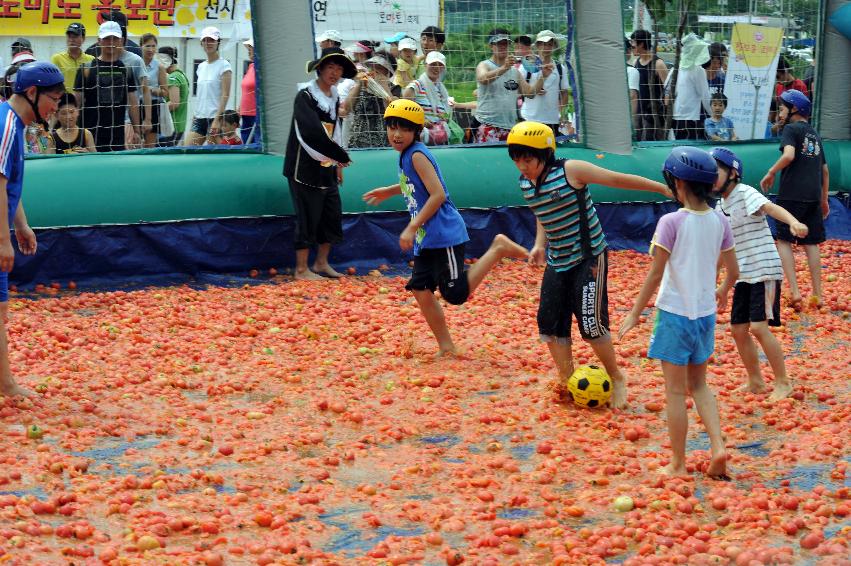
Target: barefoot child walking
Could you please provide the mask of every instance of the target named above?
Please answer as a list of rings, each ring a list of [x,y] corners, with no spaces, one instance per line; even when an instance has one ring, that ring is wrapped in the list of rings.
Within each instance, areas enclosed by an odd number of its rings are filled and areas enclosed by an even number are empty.
[[[528,250],[499,233],[485,254],[468,270],[464,272],[465,244],[469,239],[464,221],[451,200],[436,161],[426,146],[418,140],[425,121],[422,107],[412,101],[400,99],[389,104],[384,114],[388,139],[392,147],[399,152],[400,183],[371,190],[363,195],[363,200],[372,205],[377,205],[393,195],[402,194],[406,200],[411,219],[399,239],[400,248],[405,251],[413,249],[414,257],[413,273],[405,288],[412,291],[422,313],[438,343],[440,355],[454,353],[455,349],[441,306],[434,294],[435,289],[439,288],[444,299],[450,304],[459,305],[464,303],[498,261],[505,257],[528,259]]]
[[[556,160],[555,155],[555,139],[551,128],[543,123],[528,121],[514,125],[507,139],[509,155],[521,173],[520,184],[525,199],[537,219],[536,240],[530,254],[530,262],[547,266],[542,279],[537,320],[540,339],[547,344],[558,373],[553,389],[561,397],[566,395],[565,384],[574,371],[571,343],[572,316],[577,319],[581,336],[592,348],[614,383],[610,404],[611,408],[624,408],[627,403],[626,378],[618,366],[609,330],[607,279],[608,261],[605,237],[587,186],[593,183],[625,189],[655,192],[670,197],[670,192],[663,184],[636,175],[617,173],[580,160]]]
[[[638,323],[645,306],[658,287],[656,319],[647,357],[660,359],[665,380],[667,423],[673,457],[663,472],[672,475],[686,475],[685,449],[688,426],[686,395],[691,394],[710,440],[711,458],[706,475],[726,480],[726,454],[715,395],[706,384],[707,361],[714,351],[716,308],[725,309],[727,294],[739,276],[730,224],[721,212],[713,210],[707,202],[718,176],[715,160],[706,152],[693,147],[675,147],[666,160],[663,171],[666,181],[683,208],[663,216],[658,222],[651,246],[652,265],[633,307],[618,331],[619,340]],[[715,286],[719,256],[726,270],[726,278],[716,292]]]
[[[775,402],[791,394],[792,387],[786,372],[782,346],[771,331],[769,326],[780,326],[780,288],[783,276],[782,265],[766,217],[770,216],[788,225],[792,235],[797,238],[806,238],[808,231],[807,226],[799,222],[784,208],[769,201],[761,192],[741,182],[742,164],[734,152],[722,147],[715,147],[710,153],[718,165],[718,178],[714,189],[721,197],[715,207],[728,217],[733,232],[740,275],[734,289],[730,320],[733,337],[748,376],[748,383],[741,389],[754,393],[765,393],[766,386],[760,367],[757,347],[751,335],[756,339],[762,349],[775,376],[773,391],[769,397],[769,402]]]

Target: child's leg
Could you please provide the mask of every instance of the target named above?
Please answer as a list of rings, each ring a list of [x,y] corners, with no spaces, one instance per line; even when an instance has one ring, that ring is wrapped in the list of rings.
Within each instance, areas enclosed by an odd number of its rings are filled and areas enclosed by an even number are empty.
[[[519,259],[526,259],[529,251],[502,234],[497,234],[489,248],[476,263],[471,266],[467,273],[469,292],[472,293],[478,286],[487,274],[499,260],[505,257],[511,257]]]
[[[690,364],[687,368],[688,385],[697,410],[702,420],[710,440],[711,458],[707,473],[709,477],[722,479],[726,478],[726,454],[716,399],[714,394],[707,385],[705,379],[707,363],[701,364]]]
[[[749,382],[740,389],[753,393],[763,393],[766,387],[760,367],[757,348],[750,334],[753,325],[749,323],[731,325],[732,334],[747,374]],[[762,324],[767,327],[767,323],[763,322]]]
[[[439,345],[439,354],[451,353],[455,352],[455,347],[446,324],[444,313],[437,299],[432,291],[428,290],[412,290],[413,293],[423,315]]]
[[[566,385],[569,378],[573,373],[575,369],[574,362],[572,356],[572,345],[569,338],[564,342],[559,342],[553,339],[547,343],[552,358],[556,366],[558,376],[552,387],[553,392],[560,397],[565,396],[567,392]]]
[[[662,360],[662,369],[665,380],[666,408],[667,425],[671,444],[672,457],[670,463],[663,469],[663,473],[670,475],[683,475],[687,473],[685,463],[685,449],[688,424],[686,401],[686,384],[688,376],[688,366],[674,364]]]
[[[786,397],[792,392],[792,386],[786,372],[784,357],[782,346],[770,329],[767,322],[763,322],[751,323],[750,330],[759,343],[775,376],[774,389],[772,393],[769,397],[769,401],[774,402]]]
[[[821,272],[821,262],[820,251],[818,245],[812,244],[804,246],[809,270],[812,279],[813,301],[816,305],[821,306],[823,294]]]
[[[627,381],[626,377],[618,366],[615,352],[610,336],[603,337],[587,341],[594,351],[598,359],[605,368],[612,381],[613,388],[611,397],[609,403],[611,408],[622,409],[628,405],[628,400]]]
[[[8,301],[0,302],[0,395],[12,397],[18,396],[29,397],[31,392],[17,384],[11,374],[10,367],[7,334],[7,329]]]
[[[795,271],[795,262],[793,250],[790,242],[777,239],[776,244],[781,261],[784,274],[789,284],[791,296],[791,300],[793,304],[801,302],[801,294],[799,289]]]

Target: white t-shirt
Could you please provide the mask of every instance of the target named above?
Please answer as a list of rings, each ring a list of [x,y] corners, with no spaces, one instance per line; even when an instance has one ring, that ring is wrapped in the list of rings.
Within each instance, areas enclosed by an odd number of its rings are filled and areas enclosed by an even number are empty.
[[[710,102],[711,97],[705,71],[701,66],[696,65],[686,69],[680,68],[678,73],[676,94],[676,98],[673,111],[673,118],[677,120],[699,120],[701,103],[708,114],[711,114]],[[668,83],[674,73],[669,73]]]
[[[639,70],[632,66],[627,65],[626,70],[627,68],[628,89],[638,91],[640,90],[640,75]]]
[[[659,309],[694,320],[716,313],[715,295],[717,272],[717,263],[720,253],[734,247],[734,240],[729,221],[719,210],[696,211],[682,208],[675,212],[664,215],[658,222],[650,247],[661,247],[670,253],[655,304]]]
[[[535,121],[547,124],[555,124],[560,122],[559,103],[560,90],[568,90],[569,84],[566,69],[562,66],[563,74],[559,75],[558,69],[554,68],[552,72],[544,81],[544,92],[531,98],[525,97],[521,109],[521,116],[526,120]],[[534,87],[541,75],[540,71],[532,74],[527,82]],[[553,62],[557,65],[564,65],[561,63]]]
[[[221,80],[223,74],[232,70],[230,64],[226,59],[220,58],[212,63],[205,61],[199,64],[196,77],[197,95],[194,117],[210,119],[215,118],[218,113],[222,87]]]
[[[738,264],[740,271],[739,282],[754,283],[784,279],[780,258],[765,215],[761,210],[764,205],[770,202],[763,194],[752,187],[744,184],[737,184],[727,197],[719,200],[715,208],[725,214],[729,219],[734,237]]]

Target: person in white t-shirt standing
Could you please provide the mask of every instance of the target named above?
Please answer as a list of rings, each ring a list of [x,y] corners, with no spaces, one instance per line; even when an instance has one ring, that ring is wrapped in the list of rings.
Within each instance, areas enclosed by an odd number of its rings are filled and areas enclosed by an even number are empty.
[[[633,131],[633,137],[637,139],[637,133],[640,127],[638,109],[638,104],[640,85],[640,76],[639,72],[630,62],[632,58],[632,45],[630,39],[625,39],[625,53],[627,77],[628,91],[630,103],[631,120],[631,124]]]
[[[767,221],[767,215],[788,224],[793,235],[799,239],[808,235],[808,227],[800,222],[784,208],[770,201],[758,190],[741,182],[743,167],[740,158],[727,148],[714,147],[709,154],[717,161],[719,174],[714,188],[720,197],[715,206],[730,220],[735,243],[737,260],[740,274],[734,288],[730,322],[733,337],[748,376],[748,382],[740,390],[757,394],[764,393],[767,389],[760,367],[759,352],[751,334],[758,341],[774,374],[774,388],[768,402],[775,402],[791,395],[792,385],[787,374],[782,345],[770,330],[770,326],[780,326],[780,288],[783,277],[782,263]]]
[[[676,90],[673,111],[673,125],[674,135],[677,140],[705,140],[705,134],[701,119],[701,105],[707,114],[711,115],[711,95],[705,72],[702,65],[710,61],[709,45],[691,32],[682,41],[681,59],[676,82]],[[668,76],[669,82],[673,72]]]
[[[220,57],[219,50],[221,39],[221,33],[217,28],[210,26],[203,29],[200,41],[207,56],[207,60],[199,64],[196,76],[197,96],[191,129],[187,136],[185,145],[190,146],[201,145],[212,136],[220,133],[222,115],[227,108],[230,92],[232,77],[231,65],[227,60]]]
[[[527,75],[526,81],[530,84],[535,84],[543,75],[543,69],[547,68],[553,70],[544,78],[542,91],[534,97],[526,97],[521,108],[521,115],[524,120],[540,122],[546,124],[559,136],[562,112],[568,101],[569,89],[568,77],[562,63],[554,62],[552,57],[553,53],[558,47],[558,36],[549,30],[543,30],[536,35],[535,42],[535,49],[540,59],[540,67],[538,71]]]

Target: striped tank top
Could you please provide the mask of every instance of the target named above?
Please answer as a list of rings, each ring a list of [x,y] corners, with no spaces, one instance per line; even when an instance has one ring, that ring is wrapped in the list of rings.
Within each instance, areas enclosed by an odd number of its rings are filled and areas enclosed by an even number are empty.
[[[521,176],[520,185],[525,200],[545,230],[548,243],[547,264],[558,271],[566,271],[580,264],[584,258],[582,246],[579,199],[584,199],[588,228],[588,236],[590,247],[590,256],[595,257],[604,251],[607,246],[601,225],[588,190],[577,190],[568,183],[564,170],[564,161],[559,160],[550,169],[540,187],[536,187],[528,180]]]

